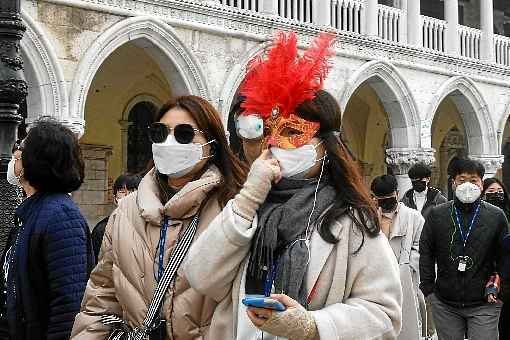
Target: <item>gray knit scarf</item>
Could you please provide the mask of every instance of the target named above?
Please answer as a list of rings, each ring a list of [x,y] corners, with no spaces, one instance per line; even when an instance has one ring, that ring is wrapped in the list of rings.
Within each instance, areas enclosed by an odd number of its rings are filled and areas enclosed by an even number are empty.
[[[274,185],[266,200],[260,207],[258,211],[258,227],[252,243],[250,256],[246,278],[246,294],[263,294],[267,273],[272,272],[271,268],[276,268],[274,284],[277,293],[283,293],[298,301],[303,306],[307,307],[307,298],[305,280],[309,254],[304,241],[295,241],[305,238],[306,230],[309,216],[312,211],[314,196],[317,185],[317,179],[305,180],[296,180],[283,178],[278,184]],[[323,176],[319,184],[315,209],[311,218],[311,226],[315,224],[323,212],[332,205],[336,197],[336,193],[327,176]]]

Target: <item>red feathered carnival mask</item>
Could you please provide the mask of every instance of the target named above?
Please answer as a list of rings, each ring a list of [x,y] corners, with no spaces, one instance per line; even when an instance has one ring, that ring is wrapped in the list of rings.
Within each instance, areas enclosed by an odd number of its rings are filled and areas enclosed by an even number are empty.
[[[315,99],[315,93],[323,87],[323,83],[332,66],[330,60],[334,53],[333,47],[334,37],[331,33],[323,33],[315,39],[301,57],[298,55],[297,36],[295,32],[278,32],[272,47],[264,59],[264,52],[260,53],[251,60],[248,66],[246,78],[241,87],[240,93],[247,98],[241,105],[244,110],[243,115],[258,115],[264,120],[264,135],[269,145],[287,149],[297,148],[309,142],[315,135],[321,126],[318,122],[311,122],[297,116],[295,110],[297,106],[307,100]]]

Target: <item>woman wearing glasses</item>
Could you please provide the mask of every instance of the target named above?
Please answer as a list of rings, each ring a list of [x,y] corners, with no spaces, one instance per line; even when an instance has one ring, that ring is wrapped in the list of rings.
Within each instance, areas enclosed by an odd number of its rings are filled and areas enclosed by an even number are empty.
[[[239,189],[245,178],[245,173],[240,162],[230,151],[219,113],[205,100],[195,96],[183,96],[169,102],[160,109],[157,120],[149,129],[155,166],[142,180],[137,191],[122,199],[114,214],[110,217],[101,248],[101,257],[89,281],[80,313],[76,319],[71,339],[106,339],[113,329],[100,320],[103,315],[116,315],[133,328],[141,326],[146,314],[155,288],[163,275],[171,254],[178,248],[183,235],[192,223],[198,223],[196,237],[205,229],[226,203]],[[207,333],[216,302],[192,289],[179,269],[167,292],[159,316],[167,322],[150,338],[183,340],[203,338]]]
[[[258,116],[263,119],[264,140],[269,147],[253,163],[243,188],[227,205],[192,247],[183,266],[185,274],[192,287],[219,302],[212,319],[209,335],[211,339],[262,340],[321,340],[395,339],[400,329],[402,293],[397,265],[388,242],[380,232],[377,213],[355,163],[339,136],[341,111],[333,96],[320,88],[330,65],[327,57],[331,55],[332,37],[326,35],[313,42],[302,58],[297,57],[297,36],[291,33],[279,33],[266,59],[259,54],[251,63],[241,94],[246,96],[243,114]]]

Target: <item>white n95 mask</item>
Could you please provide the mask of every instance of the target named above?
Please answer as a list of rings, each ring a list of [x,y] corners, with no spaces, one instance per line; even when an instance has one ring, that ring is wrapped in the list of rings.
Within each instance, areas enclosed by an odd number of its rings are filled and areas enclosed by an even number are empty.
[[[322,141],[316,145],[306,144],[296,149],[284,149],[276,147],[270,147],[271,152],[279,162],[282,177],[289,178],[296,177],[303,174],[315,165],[316,162],[321,160],[324,158],[317,159],[316,147],[322,143]]]
[[[481,195],[481,191],[480,187],[476,185],[469,182],[465,182],[457,186],[455,192],[456,197],[463,203],[467,204],[475,202],[480,196]]]
[[[171,178],[176,178],[181,177],[189,173],[201,160],[212,157],[212,155],[203,158],[203,146],[214,142],[214,140],[208,142],[204,144],[193,143],[181,144],[176,141],[174,136],[171,133],[163,143],[152,143],[152,149],[153,157],[156,169],[161,173]]]

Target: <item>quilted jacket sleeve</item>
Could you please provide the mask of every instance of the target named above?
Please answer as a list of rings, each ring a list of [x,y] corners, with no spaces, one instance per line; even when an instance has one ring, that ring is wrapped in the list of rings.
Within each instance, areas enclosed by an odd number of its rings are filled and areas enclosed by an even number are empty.
[[[113,257],[111,229],[118,219],[114,212],[110,218],[106,227],[98,263],[92,272],[86,288],[82,303],[80,312],[76,317],[71,335],[71,339],[89,340],[95,339],[100,340],[106,339],[111,330],[109,327],[102,325],[99,319],[102,314],[111,314],[122,315],[122,310],[116,298],[112,269],[113,269]]]
[[[56,209],[47,225],[45,239],[44,266],[47,272],[48,302],[48,317],[47,340],[68,339],[70,334],[74,319],[79,310],[82,297],[88,278],[90,262],[93,256],[87,253],[92,251],[87,234],[87,224],[77,209],[72,209],[64,206],[60,209]]]

